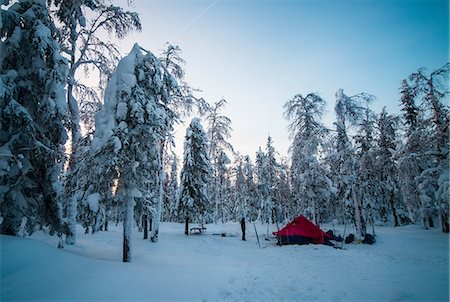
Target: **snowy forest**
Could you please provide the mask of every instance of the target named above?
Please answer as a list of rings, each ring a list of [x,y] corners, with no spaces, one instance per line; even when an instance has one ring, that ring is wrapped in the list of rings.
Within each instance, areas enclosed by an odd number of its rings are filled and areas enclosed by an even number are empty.
[[[168,43],[163,53],[155,54],[137,44],[121,59],[117,46],[99,37],[100,32],[121,39],[132,32],[141,30],[139,14],[97,0],[75,1],[22,0],[9,5],[4,0],[0,16],[1,37],[0,60],[1,137],[0,148],[0,188],[1,234],[26,236],[41,228],[59,237],[61,246],[76,244],[76,225],[81,223],[86,233],[106,232],[110,223],[123,224],[124,261],[131,261],[130,233],[135,225],[143,234],[144,239],[158,242],[160,222],[177,222],[188,223],[210,224],[244,220],[250,223],[285,223],[302,213],[317,225],[333,222],[353,225],[361,238],[377,224],[392,225],[422,224],[424,228],[439,226],[443,232],[449,233],[449,156],[448,63],[430,72],[422,68],[398,81],[400,116],[385,111],[374,112],[370,106],[377,97],[364,92],[350,96],[338,88],[334,100],[325,100],[315,92],[294,95],[283,106],[292,144],[287,158],[280,156],[271,137],[261,138],[263,147],[255,151],[256,156],[240,154],[237,146],[231,146],[232,121],[221,113],[228,102],[224,99],[210,102],[198,96],[202,93],[185,82],[181,48]],[[174,125],[183,122],[187,124],[182,159],[174,151]],[[334,104],[335,120],[332,127],[324,126],[322,119],[326,102]],[[83,80],[88,74],[98,79],[96,86],[88,86]]]

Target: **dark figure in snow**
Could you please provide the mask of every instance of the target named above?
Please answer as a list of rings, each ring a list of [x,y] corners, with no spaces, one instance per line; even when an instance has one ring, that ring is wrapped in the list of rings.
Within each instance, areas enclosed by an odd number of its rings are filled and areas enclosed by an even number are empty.
[[[188,237],[189,233],[189,219],[190,218],[186,217],[185,224],[185,235],[187,235]]]
[[[242,218],[240,222],[241,226],[242,234],[242,240],[245,241],[246,241],[245,234],[246,226],[245,222],[245,218]]]

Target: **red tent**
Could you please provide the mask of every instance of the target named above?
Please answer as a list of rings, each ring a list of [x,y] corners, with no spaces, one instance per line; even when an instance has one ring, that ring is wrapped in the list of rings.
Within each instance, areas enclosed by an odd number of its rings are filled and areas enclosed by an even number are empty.
[[[278,232],[273,233],[279,240],[279,244],[306,244],[310,243],[319,244],[329,244],[329,239],[333,238],[318,227],[302,215],[300,215]]]

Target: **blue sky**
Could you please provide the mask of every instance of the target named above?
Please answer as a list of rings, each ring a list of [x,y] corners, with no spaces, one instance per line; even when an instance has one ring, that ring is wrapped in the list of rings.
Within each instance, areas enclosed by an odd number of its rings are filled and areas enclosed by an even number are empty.
[[[331,127],[333,120],[334,93],[340,87],[349,95],[365,92],[375,95],[378,99],[372,106],[378,113],[384,105],[391,113],[398,113],[399,87],[401,80],[421,66],[433,70],[449,61],[449,1],[433,0],[363,0],[354,1],[320,0],[223,0],[201,1],[164,0],[152,1],[136,0],[131,8],[140,14],[144,31],[126,38],[120,45],[125,54],[135,42],[157,54],[166,42],[181,46],[186,64],[186,76],[190,84],[203,90],[201,96],[212,102],[224,97],[229,103],[224,112],[233,122],[233,132],[231,142],[239,152],[253,157],[259,146],[264,146],[269,132],[273,137],[276,149],[283,155],[287,155],[289,141],[282,106],[290,98],[299,93],[318,92],[329,104],[323,122]],[[178,145],[182,147],[183,127],[179,129]],[[126,1],[116,1],[121,5],[126,6]]]

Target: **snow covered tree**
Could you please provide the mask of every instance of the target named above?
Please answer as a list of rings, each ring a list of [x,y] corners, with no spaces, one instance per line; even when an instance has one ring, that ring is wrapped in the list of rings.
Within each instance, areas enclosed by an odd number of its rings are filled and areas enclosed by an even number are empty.
[[[409,78],[412,83],[412,89],[417,92],[417,96],[422,98],[424,110],[427,111],[426,123],[428,124],[432,134],[429,138],[428,142],[431,146],[431,150],[424,154],[426,158],[426,166],[419,178],[419,186],[420,198],[422,205],[422,213],[427,213],[428,219],[432,224],[432,218],[426,209],[431,207],[437,210],[439,215],[443,232],[449,232],[449,208],[448,197],[444,192],[448,192],[448,188],[449,138],[449,110],[445,101],[448,97],[448,88],[449,62],[440,68],[432,72],[427,76],[424,70],[420,69],[415,73],[411,74]]]
[[[179,212],[185,220],[185,234],[189,235],[189,221],[193,221],[201,223],[208,219],[207,215],[208,211],[211,206],[208,194],[208,185],[211,180],[212,173],[212,169],[208,153],[208,141],[207,136],[198,118],[193,118],[186,132],[184,147],[183,166],[181,172],[179,203]]]
[[[320,120],[323,114],[325,102],[321,97],[314,93],[311,93],[304,97],[300,94],[296,95],[284,105],[285,111],[285,118],[291,122],[289,126],[290,134],[293,139],[290,149],[292,158],[291,163],[291,181],[296,203],[296,212],[307,212],[314,223],[318,225],[320,223],[321,209],[325,207],[330,197],[332,185],[319,161],[319,149],[326,131]]]
[[[235,221],[240,221],[244,218],[244,224],[246,221],[253,222],[258,219],[260,205],[260,201],[257,195],[258,195],[254,178],[254,167],[250,158],[249,155],[243,156],[237,152],[235,155],[235,161],[233,169],[233,189],[232,187],[233,195],[233,216],[230,218]]]
[[[126,12],[117,6],[106,5],[100,0],[73,0],[69,1],[55,0],[47,2],[53,3],[56,8],[54,12],[56,18],[61,24],[61,39],[62,48],[69,61],[69,70],[67,84],[67,102],[71,117],[69,128],[71,135],[71,146],[73,155],[76,156],[78,143],[81,138],[80,117],[82,117],[88,126],[92,126],[94,113],[98,110],[101,104],[100,97],[97,89],[84,84],[77,72],[82,68],[86,75],[91,69],[99,72],[99,86],[104,86],[110,77],[120,57],[118,48],[113,44],[107,42],[97,36],[102,32],[108,35],[115,34],[116,38],[123,38],[129,31],[142,29],[137,13]],[[72,155],[68,166],[72,166]]]
[[[246,199],[245,203],[246,207],[246,218],[251,222],[255,222],[258,218],[259,213],[260,209],[260,205],[257,188],[254,177],[254,166],[249,156],[247,154],[243,160],[243,171],[245,182],[244,187],[246,194]]]
[[[378,120],[379,139],[377,140],[378,146],[376,165],[377,169],[380,173],[380,181],[382,200],[388,202],[388,207],[393,219],[394,226],[398,226],[400,225],[397,213],[398,201],[398,180],[396,165],[394,158],[394,153],[397,148],[396,143],[397,139],[396,135],[396,131],[398,127],[398,117],[390,115],[387,113],[384,107]]]
[[[178,222],[178,214],[177,212],[178,204],[178,160],[175,153],[173,153],[171,159],[171,164],[170,175],[168,179],[166,190],[166,203],[164,208],[165,212],[165,221]]]
[[[208,124],[208,128],[207,133],[210,145],[209,146],[209,158],[211,159],[213,170],[213,178],[209,188],[211,199],[215,206],[214,210],[213,219],[216,223],[221,218],[223,219],[223,214],[226,210],[227,204],[226,197],[227,196],[221,193],[226,190],[225,185],[228,169],[226,166],[231,162],[224,151],[234,151],[228,140],[231,136],[230,132],[232,131],[231,125],[231,121],[228,117],[221,115],[221,111],[227,103],[225,99],[222,99],[216,103],[210,108],[209,113],[206,117],[206,121]]]
[[[76,194],[76,183],[70,181],[77,181],[78,177],[72,177],[73,171],[76,167],[83,154],[83,144],[80,118],[91,134],[94,121],[94,114],[101,106],[101,92],[109,79],[120,57],[119,50],[115,44],[106,41],[100,34],[106,34],[109,38],[113,33],[119,40],[132,31],[141,29],[140,19],[136,13],[124,11],[119,7],[105,4],[99,0],[72,0],[68,1],[52,0],[47,2],[54,4],[56,8],[54,12],[56,18],[61,24],[61,30],[62,34],[60,40],[64,54],[67,58],[69,63],[69,70],[67,78],[67,90],[66,99],[70,115],[68,126],[71,136],[70,155],[65,183],[65,199],[68,203],[66,205],[70,230],[66,241],[70,244],[75,244],[75,238],[77,210],[77,197],[69,194]],[[93,87],[87,84],[83,80],[90,71],[96,71],[99,75],[99,87]],[[84,71],[84,77],[80,75],[81,70]]]
[[[231,162],[225,152],[221,151],[220,152],[217,159],[216,165],[217,171],[215,182],[216,188],[215,188],[213,196],[215,196],[215,208],[214,215],[216,223],[219,219],[223,223],[229,220],[232,210],[233,206],[231,196],[230,168],[228,166]]]
[[[363,93],[350,97],[344,94],[343,90],[339,89],[336,94],[336,101],[335,110],[337,122],[335,122],[337,134],[335,144],[335,152],[328,158],[331,160],[332,174],[337,187],[337,202],[342,204],[344,209],[344,215],[347,217],[352,217],[356,230],[358,236],[364,237],[366,233],[366,226],[362,208],[361,192],[357,188],[356,165],[353,146],[348,136],[348,127],[357,124],[361,119],[364,111],[363,102],[373,98],[373,96]]]
[[[30,235],[37,225],[49,227],[51,233],[56,232],[60,235],[64,231],[60,203],[61,184],[60,178],[65,158],[63,146],[67,139],[64,123],[66,108],[64,97],[64,85],[67,72],[67,63],[60,54],[60,49],[57,41],[58,33],[50,16],[44,0],[22,0],[5,9],[1,8],[0,49],[0,185],[0,211],[2,219],[0,233],[18,235],[23,219],[26,219],[25,229]]]
[[[257,196],[260,198],[259,217],[262,223],[267,223],[267,236],[269,236],[268,230],[270,222],[275,220],[278,215],[276,211],[279,207],[277,196],[279,195],[277,186],[279,169],[280,167],[276,159],[276,153],[271,136],[269,134],[266,145],[266,152],[263,152],[260,148],[256,155]]]
[[[260,147],[256,154],[255,167],[255,172],[257,177],[256,182],[257,194],[259,198],[259,204],[258,208],[259,208],[258,218],[260,218],[262,223],[269,222],[268,214],[266,209],[270,206],[270,199],[269,192],[270,188],[269,186],[267,174],[265,166],[266,166],[266,161],[265,154]]]
[[[275,222],[279,223],[283,222],[287,220],[291,220],[293,211],[292,210],[292,203],[293,197],[291,193],[290,181],[289,178],[290,172],[288,163],[286,158],[282,158],[278,166],[276,182],[275,187],[276,185],[275,207],[274,216]]]
[[[123,38],[130,32],[134,30],[142,30],[138,14],[126,11],[119,7],[105,4],[99,0],[72,0],[68,1],[52,0],[56,8],[55,13],[56,18],[61,24],[61,40],[62,48],[69,61],[69,70],[67,84],[67,102],[71,117],[70,127],[72,154],[77,157],[77,147],[81,138],[80,119],[80,114],[90,126],[93,122],[93,116],[101,104],[100,96],[97,90],[83,83],[82,78],[76,73],[82,69],[86,75],[91,70],[96,70],[99,74],[99,86],[105,86],[120,58],[120,52],[115,44],[106,41],[100,34],[113,35],[119,39]],[[79,105],[81,105],[82,112],[80,113]],[[73,165],[69,161],[69,166]]]
[[[164,69],[160,61],[151,53],[142,49],[136,43],[129,54],[120,61],[116,70],[112,76],[105,93],[105,104],[96,116],[96,128],[88,162],[93,164],[89,174],[89,187],[84,190],[90,191],[88,196],[92,194],[99,193],[101,199],[109,195],[112,188],[104,184],[111,183],[117,176],[117,190],[116,197],[123,209],[124,217],[123,262],[131,262],[131,234],[134,218],[135,206],[143,210],[143,214],[159,219],[158,214],[160,210],[164,175],[161,155],[165,139],[172,128],[174,112],[168,109],[170,90],[177,89],[176,82]]]
[[[178,88],[170,92],[170,102],[168,105],[169,109],[176,113],[175,122],[179,122],[190,116],[195,112],[201,115],[205,115],[210,109],[210,105],[202,98],[195,97],[195,93],[200,90],[193,88],[186,82],[184,69],[185,61],[181,56],[181,47],[167,43],[159,58],[166,72],[172,76],[176,80]],[[168,190],[174,195],[166,197],[168,198],[174,198],[178,201],[177,193],[173,190],[176,183],[175,179],[171,178]],[[169,148],[175,145],[173,139],[173,133],[171,133],[165,145],[165,154],[167,154]],[[178,213],[178,204],[172,204],[176,207],[170,211],[174,215],[171,219],[179,220]]]
[[[243,166],[243,158],[238,152],[235,156],[235,161],[234,174],[233,195],[234,203],[233,216],[234,220],[244,219],[245,224],[247,206],[246,201],[247,203],[247,192],[245,186],[245,178]]]
[[[374,234],[374,223],[379,217],[380,211],[385,214],[381,215],[386,219],[387,210],[381,206],[383,200],[381,192],[381,174],[377,165],[378,161],[376,157],[377,151],[375,137],[376,127],[376,115],[370,108],[371,99],[367,99],[363,112],[363,116],[357,126],[357,133],[353,138],[355,143],[355,147],[356,167],[355,165],[356,180],[355,187],[359,190],[361,197],[361,205],[364,210],[366,222],[372,224],[372,231]]]
[[[400,102],[401,103],[405,124],[408,128],[407,129],[407,136],[410,136],[417,128],[418,123],[419,109],[416,104],[415,99],[417,92],[413,90],[413,88],[409,85],[407,80],[402,80],[400,91],[401,95]]]
[[[267,169],[267,174],[269,177],[270,188],[269,193],[271,200],[271,218],[273,223],[278,223],[283,220],[283,216],[285,205],[285,194],[289,191],[281,192],[281,189],[287,185],[287,173],[288,167],[277,160],[279,156],[278,152],[274,148],[272,139],[269,135],[266,149]]]
[[[417,92],[409,85],[407,80],[403,80],[400,91],[401,95],[400,103],[403,114],[404,125],[406,128],[406,141],[399,151],[398,156],[398,165],[399,187],[408,212],[409,219],[413,222],[417,221],[420,216],[419,210],[420,208],[420,203],[417,179],[423,171],[422,157],[420,156],[424,151],[426,144],[424,140],[425,136],[423,125],[423,118],[419,107],[416,103],[416,96]]]

